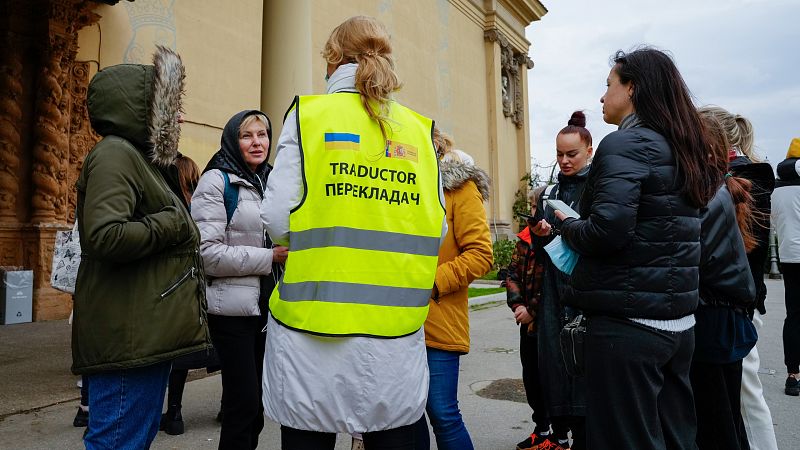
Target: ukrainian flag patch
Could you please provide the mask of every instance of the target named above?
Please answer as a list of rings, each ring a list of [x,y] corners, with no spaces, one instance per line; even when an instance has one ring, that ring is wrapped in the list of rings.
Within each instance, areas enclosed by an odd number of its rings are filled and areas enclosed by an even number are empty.
[[[409,161],[418,162],[418,153],[417,148],[411,145],[389,140],[387,143],[385,155],[388,158],[404,159]]]
[[[325,132],[325,150],[351,150],[358,151],[360,148],[360,135],[351,133],[333,133]]]

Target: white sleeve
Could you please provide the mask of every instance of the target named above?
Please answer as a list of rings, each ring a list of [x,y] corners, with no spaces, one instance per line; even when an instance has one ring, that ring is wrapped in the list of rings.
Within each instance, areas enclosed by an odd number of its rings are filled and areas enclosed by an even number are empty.
[[[299,204],[304,194],[304,189],[302,177],[302,167],[296,119],[296,111],[292,110],[287,116],[276,147],[277,154],[274,167],[269,176],[261,208],[261,219],[273,243],[288,246],[289,242],[289,217],[291,210]]]

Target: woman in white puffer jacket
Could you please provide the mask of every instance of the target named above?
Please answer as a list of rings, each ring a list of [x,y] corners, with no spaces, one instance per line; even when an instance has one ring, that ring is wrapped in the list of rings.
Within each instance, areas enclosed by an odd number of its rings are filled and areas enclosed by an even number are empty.
[[[221,147],[206,167],[192,198],[192,217],[197,223],[201,236],[200,249],[207,277],[208,319],[212,340],[221,361],[223,386],[222,407],[223,417],[219,448],[255,450],[263,423],[263,408],[261,404],[261,376],[265,345],[264,328],[266,323],[267,301],[279,275],[279,264],[286,260],[287,247],[273,247],[265,233],[260,217],[260,205],[270,168],[267,162],[270,147],[271,127],[267,115],[255,109],[235,114],[225,126],[221,140]]]

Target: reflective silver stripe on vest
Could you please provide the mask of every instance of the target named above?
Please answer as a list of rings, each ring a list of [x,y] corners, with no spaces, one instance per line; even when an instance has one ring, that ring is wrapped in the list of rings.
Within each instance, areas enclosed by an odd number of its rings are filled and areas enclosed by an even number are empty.
[[[431,289],[404,288],[336,282],[315,282],[288,283],[281,283],[279,287],[280,299],[287,302],[308,300],[341,303],[352,303],[384,306],[407,307],[419,307],[427,305],[431,294]]]
[[[439,237],[426,237],[392,232],[388,232],[342,227],[329,227],[325,228],[317,228],[295,232],[290,232],[290,251],[298,251],[312,248],[333,247],[339,247],[394,252],[426,256],[438,256],[440,241]]]

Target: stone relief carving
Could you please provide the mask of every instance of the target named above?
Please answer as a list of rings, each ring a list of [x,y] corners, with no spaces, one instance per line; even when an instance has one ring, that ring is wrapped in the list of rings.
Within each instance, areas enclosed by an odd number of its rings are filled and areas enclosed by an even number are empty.
[[[523,127],[525,118],[524,103],[522,88],[522,77],[524,73],[520,68],[524,66],[528,69],[533,68],[533,62],[527,55],[514,49],[507,37],[497,29],[485,31],[484,36],[487,41],[499,43],[501,51],[501,96],[504,116],[511,118],[513,123],[519,128]]]
[[[125,3],[133,33],[130,41],[123,56],[123,62],[128,63],[146,64],[153,48],[157,45],[161,45],[171,48],[176,48],[176,28],[174,18],[174,6],[175,0],[140,0]]]
[[[91,127],[88,114],[88,108],[86,102],[89,78],[89,63],[81,62],[75,62],[72,67],[69,91],[72,99],[69,130],[69,151],[67,179],[64,185],[67,189],[66,195],[67,201],[67,222],[72,223],[75,219],[74,215],[77,204],[77,195],[74,186],[83,164],[84,159],[99,138]]]

